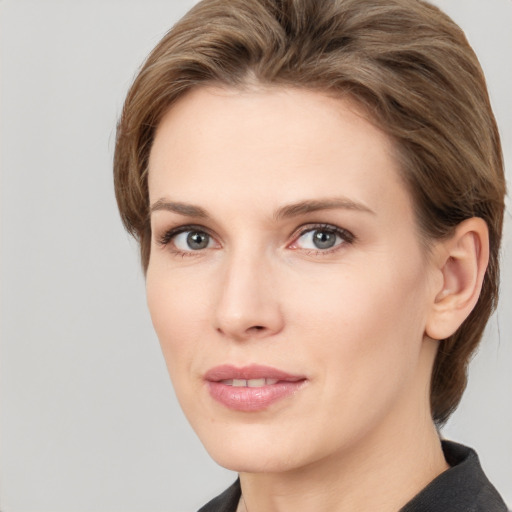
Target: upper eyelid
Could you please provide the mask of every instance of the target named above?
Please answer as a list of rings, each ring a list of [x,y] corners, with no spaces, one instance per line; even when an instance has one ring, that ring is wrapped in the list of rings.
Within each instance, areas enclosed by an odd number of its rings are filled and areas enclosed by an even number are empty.
[[[155,234],[154,239],[155,237],[156,241],[162,245],[165,245],[170,242],[172,238],[182,233],[189,231],[194,231],[203,232],[207,234],[218,241],[218,237],[214,234],[209,229],[205,227],[200,225],[189,224],[187,225],[181,225],[167,229],[163,230],[161,234]]]
[[[354,234],[349,230],[333,224],[325,223],[308,223],[298,227],[291,236],[300,236],[310,231],[321,230],[331,231],[335,232],[339,234],[346,235],[355,240]]]

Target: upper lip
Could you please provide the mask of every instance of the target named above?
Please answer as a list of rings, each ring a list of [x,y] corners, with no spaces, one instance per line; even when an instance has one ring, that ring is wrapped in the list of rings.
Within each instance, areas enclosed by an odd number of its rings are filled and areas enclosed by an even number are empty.
[[[242,379],[246,380],[267,378],[265,379],[275,379],[281,381],[287,381],[291,382],[303,380],[306,378],[301,375],[294,375],[272,367],[261,365],[253,364],[248,366],[238,367],[231,365],[222,365],[214,367],[207,371],[204,377],[206,381],[216,382],[233,379]]]

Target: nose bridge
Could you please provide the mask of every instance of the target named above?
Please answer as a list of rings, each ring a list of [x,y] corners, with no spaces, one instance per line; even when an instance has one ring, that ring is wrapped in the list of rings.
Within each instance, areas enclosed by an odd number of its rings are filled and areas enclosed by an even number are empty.
[[[277,332],[282,328],[282,315],[277,290],[274,284],[272,261],[264,251],[258,251],[249,246],[239,246],[231,251],[226,257],[219,285],[219,296],[216,311],[216,323],[217,330],[230,337],[238,339],[267,336]]]

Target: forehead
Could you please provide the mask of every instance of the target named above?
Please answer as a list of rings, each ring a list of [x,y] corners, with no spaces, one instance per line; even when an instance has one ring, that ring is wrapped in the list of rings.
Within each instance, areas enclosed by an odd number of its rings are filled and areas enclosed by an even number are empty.
[[[246,90],[205,87],[193,90],[178,101],[164,116],[157,130],[149,161],[149,186],[151,203],[167,195],[182,201],[213,201],[221,197],[244,206],[248,199],[256,196],[275,203],[289,202],[321,196],[341,194],[361,203],[371,202],[375,205],[385,197],[405,191],[398,172],[393,145],[389,137],[366,119],[354,102],[313,91],[277,87]]]

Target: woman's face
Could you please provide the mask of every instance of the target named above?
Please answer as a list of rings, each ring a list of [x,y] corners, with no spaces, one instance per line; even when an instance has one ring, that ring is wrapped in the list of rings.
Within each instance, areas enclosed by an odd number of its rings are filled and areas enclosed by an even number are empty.
[[[410,197],[399,177],[389,138],[362,117],[350,102],[302,90],[269,88],[247,91],[200,87],[185,96],[165,115],[157,131],[149,162],[152,243],[147,278],[148,304],[175,389],[183,410],[210,454],[222,465],[238,471],[284,471],[299,468],[337,454],[343,456],[378,446],[428,413],[429,378],[436,347],[423,335],[434,293],[434,269],[420,246]]]

